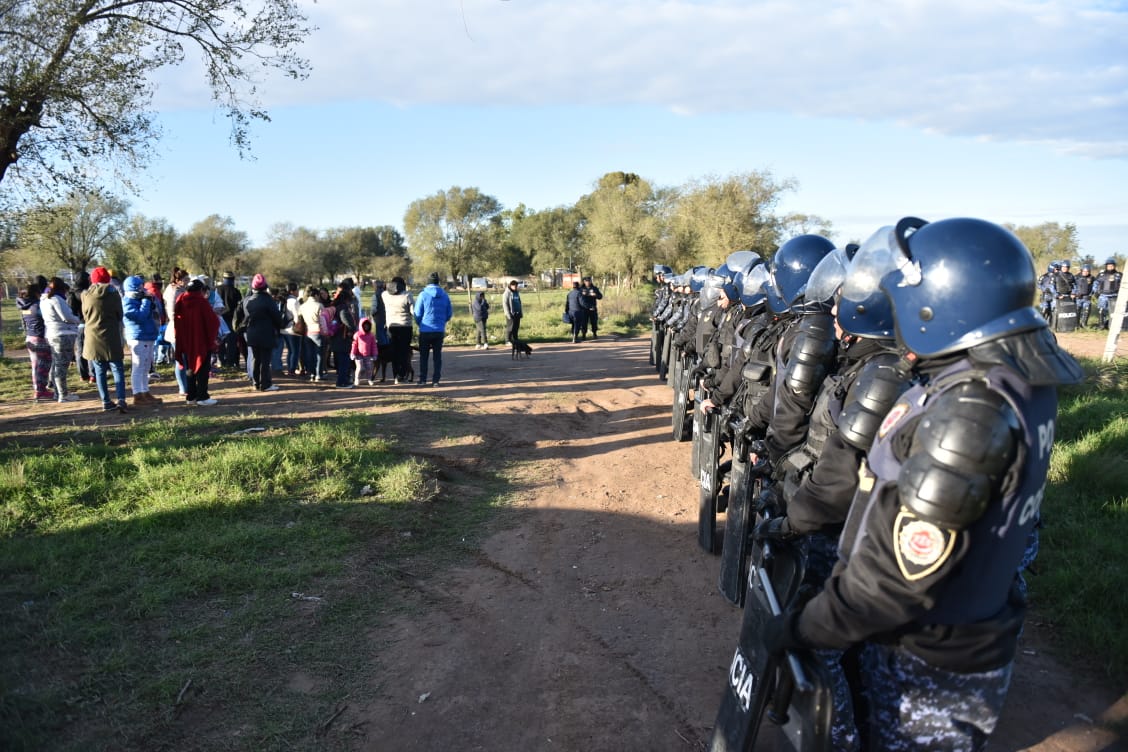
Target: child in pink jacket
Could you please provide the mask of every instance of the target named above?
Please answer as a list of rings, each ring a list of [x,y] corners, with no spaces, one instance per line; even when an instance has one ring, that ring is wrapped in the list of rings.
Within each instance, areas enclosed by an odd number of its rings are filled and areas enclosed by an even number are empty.
[[[360,327],[353,336],[350,357],[357,365],[355,370],[354,382],[356,386],[360,385],[362,379],[366,379],[369,386],[373,385],[373,378],[374,368],[378,355],[378,347],[376,338],[372,333],[372,321],[368,318],[361,318]]]

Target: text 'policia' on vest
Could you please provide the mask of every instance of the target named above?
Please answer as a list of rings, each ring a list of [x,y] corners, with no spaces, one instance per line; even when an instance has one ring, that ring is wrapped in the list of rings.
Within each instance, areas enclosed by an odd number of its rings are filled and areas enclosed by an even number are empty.
[[[1080,366],[1059,348],[1040,309],[1030,306],[1039,285],[1029,251],[1008,230],[985,220],[960,218],[931,222],[909,217],[877,230],[865,243],[837,249],[821,235],[790,238],[767,263],[752,251],[734,251],[719,268],[695,267],[679,275],[657,266],[651,362],[673,390],[673,438],[690,442],[691,471],[700,484],[697,546],[719,555],[718,588],[728,601],[742,609],[731,664],[718,681],[721,700],[710,748],[716,751],[751,750],[765,718],[778,725],[795,750],[888,750],[983,749],[996,723],[1009,683],[1025,610],[1024,571],[1036,556],[1040,508],[1053,442],[1058,386],[1081,381]],[[1042,289],[1051,300],[1076,300],[1119,287],[1119,277],[1064,276],[1060,270]]]

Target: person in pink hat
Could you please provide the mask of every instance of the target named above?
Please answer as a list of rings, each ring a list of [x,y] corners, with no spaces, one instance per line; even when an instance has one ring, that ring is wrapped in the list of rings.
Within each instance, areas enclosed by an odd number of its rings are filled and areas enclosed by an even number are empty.
[[[250,294],[240,303],[243,310],[242,320],[245,327],[245,339],[253,359],[252,374],[255,389],[259,391],[276,391],[280,388],[272,384],[272,355],[278,340],[279,334],[284,327],[284,320],[278,305],[270,293],[267,282],[262,274],[257,274],[252,278]]]

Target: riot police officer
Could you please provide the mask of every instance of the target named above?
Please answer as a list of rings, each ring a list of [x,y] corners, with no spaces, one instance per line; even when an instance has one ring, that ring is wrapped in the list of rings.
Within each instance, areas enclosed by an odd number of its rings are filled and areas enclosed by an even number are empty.
[[[822,591],[803,606],[768,622],[762,637],[771,650],[799,647],[844,649],[861,644],[861,687],[869,706],[868,747],[885,750],[982,749],[995,726],[1007,689],[1025,609],[1016,574],[1039,510],[1049,464],[1059,385],[1081,381],[1080,366],[1057,346],[1038,310],[1029,306],[1035,279],[1031,255],[1018,239],[998,225],[975,219],[951,219],[930,223],[906,217],[890,234],[888,252],[898,259],[897,269],[885,275],[879,285],[893,308],[897,344],[916,365],[919,377],[882,420],[865,462],[840,542],[840,559]],[[953,275],[965,281],[959,302],[951,300]]]
[[[1087,328],[1090,312],[1095,279],[1091,274],[1091,265],[1085,262],[1081,267],[1080,273],[1075,277],[1072,295],[1077,304],[1078,322],[1082,328]]]
[[[1098,274],[1094,284],[1096,293],[1098,297],[1098,308],[1099,320],[1101,328],[1107,329],[1119,290],[1122,277],[1121,272],[1117,271],[1115,258],[1110,257],[1105,260],[1105,269]]]

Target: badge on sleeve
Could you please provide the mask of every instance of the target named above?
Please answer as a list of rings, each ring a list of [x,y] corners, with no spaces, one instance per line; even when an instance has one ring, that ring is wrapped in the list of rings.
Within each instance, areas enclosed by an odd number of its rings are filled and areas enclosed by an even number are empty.
[[[956,531],[942,528],[918,517],[903,507],[894,522],[894,547],[898,566],[905,579],[911,581],[919,580],[937,571],[951,555],[955,547]]]
[[[883,439],[888,433],[901,419],[910,410],[910,404],[903,402],[899,402],[893,406],[884,418],[879,428],[878,436]]]

